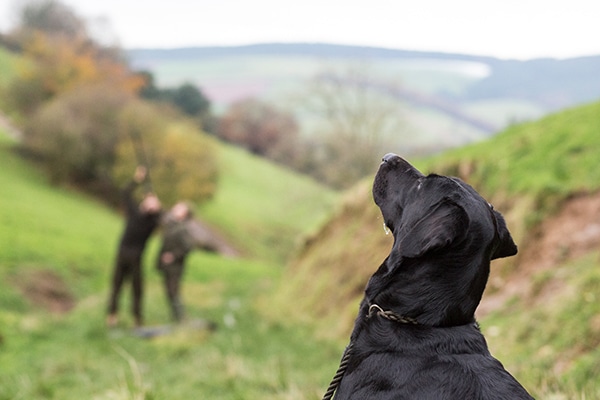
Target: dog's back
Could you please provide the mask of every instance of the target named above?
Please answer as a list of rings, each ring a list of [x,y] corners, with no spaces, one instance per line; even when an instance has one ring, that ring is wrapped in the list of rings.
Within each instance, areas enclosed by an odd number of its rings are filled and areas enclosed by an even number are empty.
[[[372,314],[369,322],[354,340],[353,353],[346,372],[336,394],[336,399],[358,400],[409,399],[455,400],[476,399],[533,399],[504,368],[500,362],[490,355],[485,339],[475,323],[455,327],[437,328],[406,324],[400,324]]]

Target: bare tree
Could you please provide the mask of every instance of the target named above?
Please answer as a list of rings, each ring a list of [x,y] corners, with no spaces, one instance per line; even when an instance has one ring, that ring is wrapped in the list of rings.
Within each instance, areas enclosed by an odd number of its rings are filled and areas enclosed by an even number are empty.
[[[50,35],[64,35],[73,38],[78,38],[87,37],[87,33],[85,23],[76,14],[72,8],[56,0],[29,0],[25,2],[20,11],[20,30],[26,32],[40,31]]]
[[[312,78],[303,96],[302,106],[317,119],[313,135],[317,136],[321,144],[321,150],[311,155],[316,158],[311,165],[318,165],[317,175],[331,185],[344,188],[351,185],[361,178],[373,171],[382,152],[393,143],[398,143],[398,136],[402,134],[403,123],[399,103],[387,93],[390,91],[381,89],[395,87],[393,83],[378,82],[372,76],[365,65],[358,65],[342,70],[330,68],[322,70]]]

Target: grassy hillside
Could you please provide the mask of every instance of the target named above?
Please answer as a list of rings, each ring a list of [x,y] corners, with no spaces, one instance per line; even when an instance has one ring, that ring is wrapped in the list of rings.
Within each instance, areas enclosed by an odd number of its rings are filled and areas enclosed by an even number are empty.
[[[261,158],[235,147],[224,145],[220,147],[220,178],[218,192],[213,200],[203,205],[200,211],[201,216],[224,232],[246,255],[279,262],[286,260],[299,244],[298,239],[301,234],[315,230],[321,224],[331,211],[338,195],[330,189],[318,184],[306,177],[277,167]]]
[[[232,168],[223,171],[223,197],[205,206],[206,218],[213,223],[224,222],[222,231],[254,257],[230,259],[197,252],[190,257],[182,292],[191,318],[207,318],[219,326],[213,333],[182,328],[172,335],[153,340],[143,340],[132,336],[128,328],[131,322],[127,315],[129,296],[125,293],[122,306],[124,322],[120,329],[108,332],[104,326],[107,289],[115,249],[122,227],[121,215],[88,197],[75,192],[50,186],[42,173],[10,152],[13,142],[0,133],[0,280],[4,283],[0,295],[0,399],[184,399],[195,398],[228,399],[262,398],[269,399],[317,399],[326,386],[339,358],[339,344],[313,338],[308,327],[289,327],[264,319],[258,302],[280,278],[282,269],[277,260],[284,256],[281,247],[291,250],[294,236],[319,222],[334,195],[292,174],[269,170],[267,165],[233,149],[224,150],[221,161]],[[164,324],[168,319],[168,312],[159,276],[153,267],[158,242],[153,240],[147,253],[145,312],[148,324]],[[283,208],[293,217],[274,224],[273,219],[256,217],[252,212],[280,215]],[[260,241],[269,236],[279,236],[275,245],[257,248]],[[234,233],[261,221],[265,224],[245,234]],[[244,181],[243,192],[229,192],[237,181]],[[228,199],[236,197],[245,204],[232,208]],[[305,190],[302,197],[289,187]],[[308,209],[319,198],[320,208]],[[229,228],[226,221],[234,221]]]
[[[333,191],[300,174],[276,167],[271,163],[238,148],[219,143],[220,179],[219,188],[214,199],[201,207],[200,215],[224,234],[240,250],[247,256],[254,257],[282,263],[295,250],[299,234],[313,230],[321,223],[324,216],[330,211],[337,196]],[[20,58],[0,47],[0,93],[3,86],[7,84],[16,71],[15,64]],[[0,128],[3,127],[3,115],[0,111]],[[0,110],[4,109],[0,96]]]
[[[538,398],[597,398],[600,394],[600,386],[595,378],[600,372],[600,356],[598,348],[600,304],[597,300],[600,278],[599,259],[600,235],[595,236],[600,224],[600,208],[580,216],[575,226],[568,229],[563,219],[558,223],[540,225],[551,221],[573,196],[594,202],[600,189],[600,102],[551,115],[537,122],[513,127],[488,141],[460,149],[433,159],[415,162],[422,171],[458,175],[474,186],[504,214],[519,246],[521,255],[493,265],[490,283],[484,298],[501,300],[480,318],[492,350]],[[298,319],[320,319],[325,336],[347,337],[366,281],[390,251],[391,239],[384,234],[380,213],[373,203],[370,192],[371,182],[366,180],[350,194],[334,218],[307,242],[298,258],[292,263],[278,292],[281,307],[287,307],[285,300],[292,298]],[[563,237],[580,235],[586,231],[590,242],[584,251],[573,252],[577,241],[567,242]],[[555,242],[543,239],[550,234],[546,230],[554,232]],[[557,253],[550,260],[544,253]]]
[[[594,103],[555,114],[536,122],[513,126],[501,134],[486,142],[456,150],[422,164],[423,169],[460,177],[471,184],[487,196],[496,206],[505,211],[514,233],[519,241],[524,241],[528,229],[556,210],[563,200],[575,193],[597,191],[600,187],[600,172],[598,155],[600,150],[600,118],[600,103]]]

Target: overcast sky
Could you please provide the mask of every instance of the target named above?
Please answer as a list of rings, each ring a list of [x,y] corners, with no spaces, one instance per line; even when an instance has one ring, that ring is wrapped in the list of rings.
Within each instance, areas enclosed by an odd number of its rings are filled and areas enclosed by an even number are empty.
[[[62,0],[72,6],[78,15],[94,23],[95,29],[105,35],[110,32],[124,48],[172,47],[236,45],[270,42],[319,42],[373,46],[412,50],[437,51],[522,59],[541,57],[561,58],[588,55],[600,55],[600,0],[313,0]],[[14,9],[19,0],[0,0],[0,30],[5,31],[14,21]]]

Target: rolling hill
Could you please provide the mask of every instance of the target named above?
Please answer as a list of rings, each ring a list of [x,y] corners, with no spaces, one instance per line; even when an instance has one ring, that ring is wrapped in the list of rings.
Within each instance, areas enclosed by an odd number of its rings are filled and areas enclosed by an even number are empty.
[[[600,91],[600,56],[562,60],[542,59],[525,61],[507,60],[458,54],[449,54],[327,44],[262,44],[234,47],[210,47],[171,49],[133,49],[127,52],[133,68],[149,70],[154,74],[159,85],[170,86],[187,81],[198,85],[212,101],[217,111],[221,111],[234,101],[250,96],[258,97],[282,106],[295,113],[300,120],[306,134],[314,134],[315,116],[304,111],[302,98],[310,95],[306,90],[307,83],[317,74],[333,71],[341,75],[350,68],[361,68],[369,78],[372,89],[383,97],[395,101],[405,122],[397,142],[398,147],[436,150],[442,147],[453,147],[486,138],[515,122],[535,119],[559,109],[598,99]]]
[[[585,393],[595,399],[600,393],[596,378],[600,372],[600,303],[597,297],[600,292],[600,145],[600,103],[594,103],[547,116],[536,122],[514,126],[487,141],[465,147],[428,160],[416,160],[421,171],[458,176],[472,185],[503,213],[520,250],[516,257],[492,262],[491,276],[477,315],[493,351],[538,398],[576,398],[573,391]],[[365,284],[389,252],[393,240],[384,234],[380,213],[372,200],[370,179],[357,186],[347,197],[334,218],[307,240],[300,254],[290,265],[277,297],[285,309],[287,299],[292,299],[298,320],[320,320],[324,336],[348,337]]]

